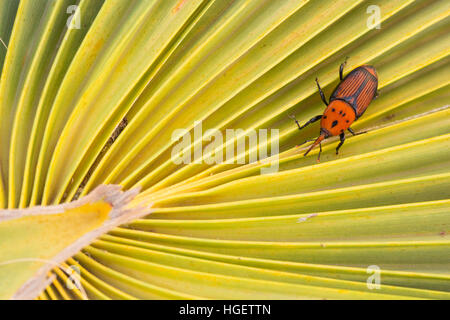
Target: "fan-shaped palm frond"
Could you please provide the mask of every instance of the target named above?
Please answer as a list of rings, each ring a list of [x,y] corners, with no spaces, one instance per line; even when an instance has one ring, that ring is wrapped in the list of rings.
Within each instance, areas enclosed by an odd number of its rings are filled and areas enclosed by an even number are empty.
[[[23,297],[35,293],[40,283],[26,281],[50,261],[66,260],[52,269],[50,282],[38,299],[304,299],[393,299],[450,299],[449,249],[450,199],[450,111],[448,107],[450,88],[450,2],[443,0],[354,1],[188,0],[60,0],[4,0],[0,2],[0,96],[0,208],[10,209],[0,214],[0,298]],[[305,145],[295,146],[318,135],[316,124],[299,131],[288,115],[293,113],[303,123],[324,110],[314,80],[317,76],[325,93],[329,96],[339,80],[338,66],[349,56],[344,73],[367,63],[377,67],[380,95],[353,127],[369,133],[349,138],[336,156],[336,138],[325,140],[320,164],[316,162],[317,149],[304,158]],[[259,143],[235,150],[236,139],[226,141],[227,129],[249,141],[254,134]],[[194,160],[199,151],[207,159],[219,159],[232,151],[234,161],[174,161],[174,154]],[[66,286],[75,277],[69,266],[79,271],[81,286]],[[181,128],[190,143],[184,147],[174,137]],[[114,187],[96,187],[115,183],[130,191],[123,194]],[[382,286],[369,284],[378,275]],[[15,211],[39,205],[47,207]]]

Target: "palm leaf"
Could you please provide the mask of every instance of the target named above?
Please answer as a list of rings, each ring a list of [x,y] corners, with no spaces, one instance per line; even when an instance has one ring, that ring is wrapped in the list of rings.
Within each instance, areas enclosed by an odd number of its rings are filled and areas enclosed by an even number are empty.
[[[0,297],[56,299],[449,299],[450,160],[449,57],[450,4],[444,0],[378,1],[381,28],[370,28],[370,1],[170,0],[78,0],[79,26],[68,27],[70,0],[5,0],[0,3],[0,64],[0,208],[9,209],[0,211]],[[349,55],[345,73],[362,64],[373,64],[378,71],[380,96],[353,128],[369,133],[348,138],[337,157],[335,137],[325,142],[320,164],[316,162],[317,149],[304,158],[305,145],[295,146],[317,134],[316,124],[299,131],[288,115],[294,113],[302,123],[324,110],[313,79],[317,77],[328,96],[339,81],[338,66]],[[279,134],[237,152],[234,163],[174,163],[171,153],[176,145],[172,134],[182,127],[195,139],[183,151],[192,156],[196,147],[204,150],[204,156],[223,154],[235,141],[222,141],[211,146],[205,141],[207,129],[241,129],[240,136],[263,129],[279,129]],[[100,190],[114,190],[114,196],[98,196],[98,185],[117,184],[128,190],[142,190],[134,197],[118,192],[117,187],[100,187]],[[366,283],[374,266],[380,269],[381,286],[375,290]],[[75,267],[80,272],[79,287],[67,286],[74,278],[67,270]],[[251,163],[252,154],[268,150],[267,158]],[[202,121],[203,135],[196,135],[195,121]],[[278,167],[275,173],[261,174],[272,165]]]

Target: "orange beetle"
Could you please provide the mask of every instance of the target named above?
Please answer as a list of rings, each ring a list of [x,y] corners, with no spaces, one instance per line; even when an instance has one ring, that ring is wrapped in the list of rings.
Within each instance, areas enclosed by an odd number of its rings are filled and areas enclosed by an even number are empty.
[[[315,116],[302,126],[301,126],[294,116],[290,116],[296,123],[300,130],[308,125],[321,119],[321,125],[320,134],[318,138],[314,140],[308,140],[304,142],[315,141],[304,155],[305,157],[318,143],[320,147],[318,158],[320,162],[320,155],[322,151],[321,141],[329,137],[339,135],[341,140],[336,149],[336,154],[338,154],[339,149],[343,144],[345,140],[345,130],[348,130],[351,134],[357,135],[365,132],[355,133],[350,127],[365,111],[372,100],[378,96],[377,88],[378,84],[378,77],[374,66],[365,65],[358,67],[350,72],[344,79],[343,76],[343,71],[346,61],[340,65],[339,73],[341,81],[332,94],[328,103],[316,77],[316,81],[321,98],[327,107],[322,115]]]

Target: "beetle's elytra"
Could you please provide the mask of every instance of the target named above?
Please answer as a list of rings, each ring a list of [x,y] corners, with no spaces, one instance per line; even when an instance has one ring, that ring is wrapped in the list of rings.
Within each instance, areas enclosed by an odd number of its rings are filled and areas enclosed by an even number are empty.
[[[320,148],[318,159],[320,162],[320,155],[322,151],[321,141],[329,137],[339,135],[341,140],[336,149],[336,154],[338,154],[339,149],[343,144],[345,140],[345,130],[348,130],[351,134],[357,135],[365,132],[355,133],[350,127],[353,122],[362,116],[372,100],[378,96],[377,88],[378,86],[378,77],[374,66],[365,65],[358,67],[353,70],[343,79],[343,71],[346,61],[340,65],[339,73],[341,81],[330,96],[329,103],[328,103],[316,77],[316,81],[321,98],[327,107],[322,115],[315,116],[302,126],[301,126],[294,116],[290,116],[296,123],[300,130],[312,123],[321,120],[320,134],[305,154],[305,157],[313,148],[319,144]]]

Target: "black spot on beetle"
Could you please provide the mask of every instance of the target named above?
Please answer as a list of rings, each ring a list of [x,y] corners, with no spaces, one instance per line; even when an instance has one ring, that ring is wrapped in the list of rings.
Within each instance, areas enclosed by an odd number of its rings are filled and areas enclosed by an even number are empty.
[[[335,108],[332,108],[332,112],[335,112]]]
[[[339,113],[340,114],[342,115],[342,110],[340,110]]]
[[[327,118],[326,114],[325,116],[323,116],[324,119],[328,119]]]
[[[341,116],[345,117],[346,115],[346,113],[342,113],[344,114]]]
[[[332,127],[332,128],[336,126],[338,123],[338,122],[336,119],[334,122],[333,120]]]
[[[346,123],[349,123],[349,120],[346,120]]]

